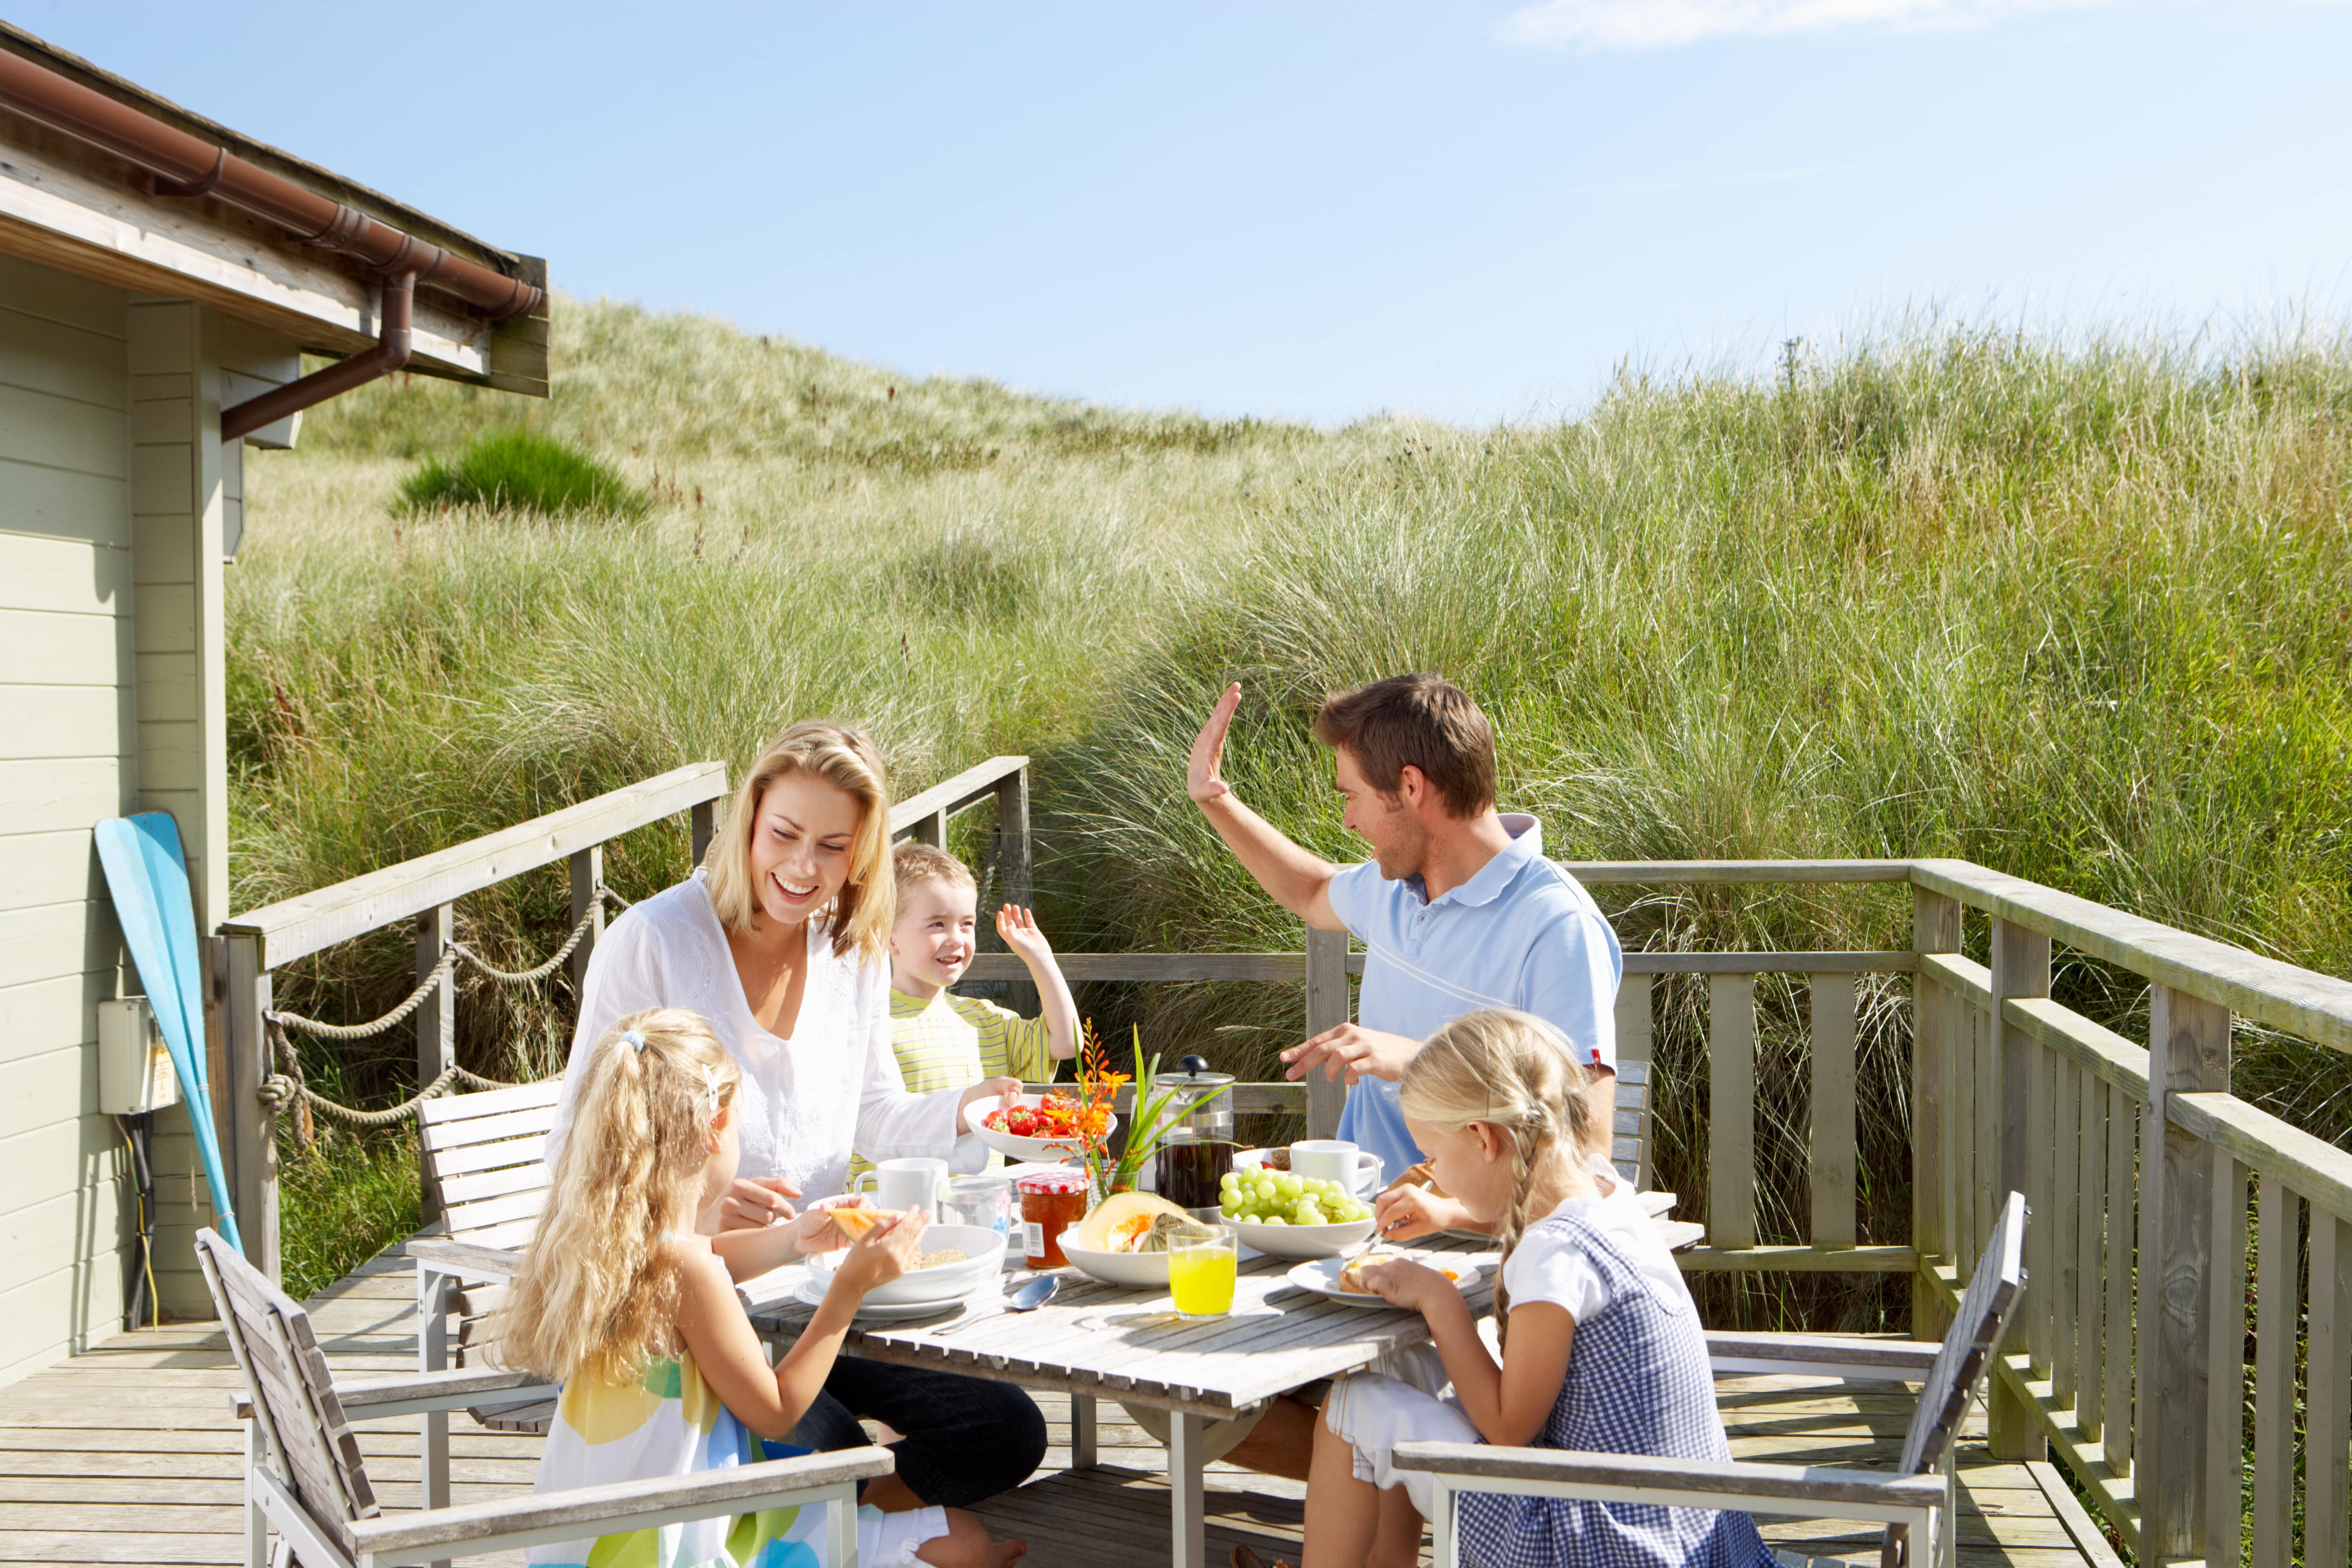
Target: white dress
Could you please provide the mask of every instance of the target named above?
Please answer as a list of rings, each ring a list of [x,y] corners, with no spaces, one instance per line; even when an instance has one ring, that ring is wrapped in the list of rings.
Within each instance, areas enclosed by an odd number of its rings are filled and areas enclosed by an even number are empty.
[[[775,1037],[754,1019],[701,871],[622,913],[597,942],[586,974],[579,1020],[545,1159],[552,1165],[570,1124],[583,1057],[620,1018],[647,1007],[681,1007],[703,1016],[745,1074],[737,1097],[742,1176],[779,1177],[800,1190],[803,1203],[843,1192],[854,1149],[872,1162],[909,1155],[944,1158],[957,1173],[984,1166],[987,1146],[957,1125],[958,1088],[919,1097],[907,1093],[892,1048],[887,964],[835,953],[825,916],[808,921],[809,964],[801,1008],[791,1040]]]

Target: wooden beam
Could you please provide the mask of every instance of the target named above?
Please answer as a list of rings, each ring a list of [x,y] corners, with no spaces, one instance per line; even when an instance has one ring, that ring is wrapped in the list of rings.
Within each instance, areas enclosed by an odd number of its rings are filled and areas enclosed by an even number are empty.
[[[1901,882],[1910,880],[1913,862],[1904,859],[1794,859],[1790,860],[1711,860],[1610,862],[1559,861],[1561,868],[1587,885],[1615,884]]]
[[[2165,1096],[2165,1114],[2172,1125],[2225,1152],[2262,1179],[2282,1183],[2338,1218],[2352,1224],[2352,1154],[2224,1092],[2179,1092]]]
[[[374,279],[340,269],[324,252],[307,249],[265,223],[205,204],[154,196],[123,180],[115,162],[57,132],[21,122],[0,170],[0,250],[118,287],[198,300],[320,353],[349,353],[374,345],[378,289]],[[489,376],[491,325],[425,290],[416,300],[413,327],[412,368],[480,383]]]
[[[888,817],[892,837],[916,833],[931,820],[955,816],[997,793],[1002,781],[1023,772],[1028,764],[1028,757],[1006,755],[992,758],[894,805]]]
[[[1868,1246],[1840,1249],[1822,1249],[1812,1247],[1769,1245],[1727,1250],[1704,1246],[1693,1247],[1675,1255],[1677,1264],[1686,1272],[1912,1273],[1919,1267],[1919,1255],[1914,1247],[1896,1246]]]
[[[262,942],[262,963],[269,969],[551,862],[727,793],[724,765],[714,762],[690,765],[485,837],[235,917],[221,925],[222,934],[253,936]]]
[[[1945,892],[2083,952],[2268,1026],[2347,1051],[2352,1051],[2352,984],[2251,952],[1964,861],[1926,858],[1913,863],[1916,885]]]
[[[2225,1007],[2167,985],[2157,986],[2151,998],[2148,1130],[2141,1181],[2142,1231],[2139,1251],[2137,1421],[2135,1477],[2142,1510],[2143,1551],[2159,1560],[2202,1555],[2205,1550],[2207,1415],[2210,1347],[2203,1319],[2210,1307],[2215,1148],[2168,1120],[2165,1101],[2170,1092],[2227,1092],[2230,1067],[2230,1015]]]

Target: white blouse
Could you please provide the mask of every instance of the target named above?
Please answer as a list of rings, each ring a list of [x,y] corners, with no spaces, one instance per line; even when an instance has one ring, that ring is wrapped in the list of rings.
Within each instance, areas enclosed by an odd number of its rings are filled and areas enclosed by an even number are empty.
[[[700,868],[690,879],[626,910],[598,941],[588,967],[574,1040],[545,1157],[551,1165],[571,1122],[584,1056],[621,1017],[651,1006],[686,1008],[702,1016],[744,1071],[737,1100],[743,1176],[779,1177],[799,1189],[804,1202],[843,1192],[853,1148],[871,1161],[907,1156],[944,1157],[957,1172],[981,1169],[988,1148],[956,1124],[961,1088],[919,1097],[907,1093],[891,1046],[887,966],[834,952],[824,917],[808,921],[809,964],[793,1039],[779,1039],[755,1020]]]

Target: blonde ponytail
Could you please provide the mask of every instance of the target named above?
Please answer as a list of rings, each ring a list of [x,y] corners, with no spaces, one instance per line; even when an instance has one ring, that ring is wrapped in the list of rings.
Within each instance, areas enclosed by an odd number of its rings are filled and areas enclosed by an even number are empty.
[[[1519,1012],[1492,1009],[1467,1013],[1433,1033],[1407,1068],[1400,1082],[1400,1102],[1406,1115],[1450,1132],[1478,1121],[1496,1126],[1512,1141],[1513,1194],[1503,1216],[1500,1236],[1506,1262],[1528,1226],[1543,1216],[1532,1213],[1543,1171],[1557,1159],[1579,1162],[1590,1142],[1591,1117],[1586,1072],[1559,1032],[1546,1021]],[[1507,1299],[1498,1279],[1496,1299],[1498,1327],[1507,1324]]]
[[[557,1380],[634,1381],[654,1358],[670,1351],[677,1289],[659,1248],[664,1230],[690,1219],[690,1206],[709,1156],[710,1130],[740,1084],[740,1070],[699,1015],[677,1009],[650,1009],[619,1019],[584,1063],[573,1122],[553,1171],[546,1206],[504,1302],[492,1321],[489,1360]]]

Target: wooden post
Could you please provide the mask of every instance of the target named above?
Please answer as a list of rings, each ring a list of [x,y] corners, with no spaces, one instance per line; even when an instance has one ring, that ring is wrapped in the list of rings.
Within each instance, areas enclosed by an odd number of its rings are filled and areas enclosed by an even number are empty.
[[[415,1015],[417,1068],[420,1088],[435,1081],[454,1063],[455,999],[454,973],[446,973]],[[444,903],[417,915],[415,928],[415,973],[420,984],[436,969],[454,934],[454,908]],[[428,1224],[439,1216],[432,1185],[420,1168],[421,1219]]]
[[[2246,1328],[2248,1171],[2225,1152],[2213,1151],[2210,1215],[2211,1260],[2207,1313],[2206,1499],[2206,1568],[2237,1568],[2242,1552],[2242,1426],[2245,1407],[2244,1352]]]
[[[1306,1028],[1309,1037],[1349,1022],[1351,1013],[1347,967],[1348,932],[1321,931],[1309,927],[1306,933]],[[1336,1138],[1348,1089],[1344,1082],[1329,1079],[1318,1069],[1307,1076],[1308,1137],[1318,1139]]]
[[[719,802],[707,799],[689,807],[690,848],[691,861],[688,871],[706,863],[709,845],[715,836]]]
[[[2259,1201],[2257,1363],[2253,1471],[2254,1489],[2252,1552],[2255,1568],[2285,1568],[2291,1558],[2294,1479],[2295,1393],[2300,1219],[2295,1194],[2267,1176],[2261,1182]],[[2320,1210],[2315,1219],[2324,1225],[2329,1216]]]
[[[2134,1345],[2136,1265],[2136,1215],[2140,1191],[2137,1176],[2137,1113],[2128,1091],[2117,1085],[2104,1085],[2108,1139],[2105,1244],[2106,1292],[2105,1307],[2106,1389],[2103,1397],[2102,1443],[2105,1458],[2118,1475],[2129,1474],[2134,1454],[2137,1365]]]
[[[2227,1008],[2159,984],[2152,988],[2147,1107],[2140,1196],[2137,1413],[2135,1493],[2141,1506],[2139,1557],[2148,1563],[2205,1552],[2207,1425],[2211,1346],[2204,1318],[2210,1308],[2215,1150],[2167,1121],[2166,1098],[2170,1092],[2228,1091],[2230,1081],[2230,1017]]]
[[[919,819],[912,829],[912,837],[916,841],[943,849],[947,842],[948,814],[942,809]]]
[[[2033,1067],[2045,1058],[2032,1038],[2000,1017],[2000,1004],[2011,998],[2043,998],[2050,994],[2051,943],[2049,937],[1997,917],[1992,921],[1990,973],[1999,1117],[1994,1204],[2011,1190],[2027,1194],[2030,1211],[2043,1190],[2037,1181],[2048,1164],[2048,1150],[2033,1151],[2030,1134],[2036,1121]],[[1996,1458],[2015,1460],[2046,1460],[2047,1447],[2033,1412],[1998,1375],[1991,1378],[1989,1403],[1990,1447]],[[2026,1352],[2038,1369],[2049,1363],[2046,1300],[2048,1215],[2033,1213],[2027,1227],[2028,1283],[2014,1313],[2026,1329]],[[2047,1119],[2046,1085],[2042,1118]]]
[[[1616,1057],[1621,1068],[1629,1063],[1651,1064],[1654,1047],[1654,975],[1643,973],[1622,975],[1615,1001],[1613,1020],[1616,1038]],[[1638,1141],[1635,1187],[1645,1192],[1651,1187],[1653,1161],[1651,1131],[1654,1123],[1654,1102],[1648,1098],[1655,1084],[1645,1081],[1635,1134]],[[1625,1093],[1622,1080],[1618,1091],[1618,1106],[1625,1106]]]
[[[2103,1440],[2106,1358],[2120,1352],[2106,1342],[2104,1310],[2104,1228],[2106,1223],[2106,1085],[2096,1074],[2084,1071],[2079,1083],[2076,1192],[2076,1291],[2074,1311],[2078,1347],[2076,1415],[2084,1442]]]
[[[281,1276],[275,1119],[261,1096],[261,1086],[272,1069],[263,1018],[272,1005],[271,973],[260,966],[261,942],[253,937],[212,938],[225,987],[226,1102],[228,1114],[220,1130],[231,1199],[246,1258],[275,1284]]]
[[[996,784],[997,888],[999,902],[1034,909],[1034,843],[1031,827],[1027,770],[1025,764]],[[1025,974],[1010,987],[1009,1000],[1015,1010],[1030,1016],[1040,1005],[1034,987]],[[992,945],[995,942],[991,913],[982,910],[983,933]]]
[[[1857,1161],[1855,1104],[1856,980],[1851,973],[1815,973],[1809,977],[1811,1036],[1811,1122],[1809,1140],[1809,1185],[1811,1244],[1817,1249],[1848,1249],[1856,1243],[1855,1173]]]
[[[603,880],[602,845],[576,851],[569,860],[572,920],[575,928],[583,918],[590,920],[589,929],[569,962],[576,995],[583,990],[591,959],[604,927],[604,904],[597,890]]]
[[[1913,1240],[1924,1269],[1952,1261],[1958,1217],[1957,1173],[1953,1160],[1955,1100],[1951,1080],[1959,1054],[1953,1037],[1954,997],[1923,974],[1915,979],[1913,1005]],[[1962,951],[1962,904],[1955,898],[1914,887],[1913,947],[1919,952],[1958,953]],[[1941,1341],[1945,1325],[1939,1294],[1922,1286],[1913,1290],[1914,1337],[1931,1342]]]
[[[2307,1567],[2347,1562],[2347,1531],[2352,1530],[2352,1490],[2347,1490],[2347,1450],[2352,1445],[2352,1224],[2315,1204],[2311,1207],[2310,1270],[2307,1301],[2307,1383],[2304,1561]]]
[[[1710,1059],[1708,1242],[1715,1250],[1746,1249],[1756,1246],[1757,1232],[1754,1196],[1755,975],[1717,974],[1710,976],[1709,1056]]]

